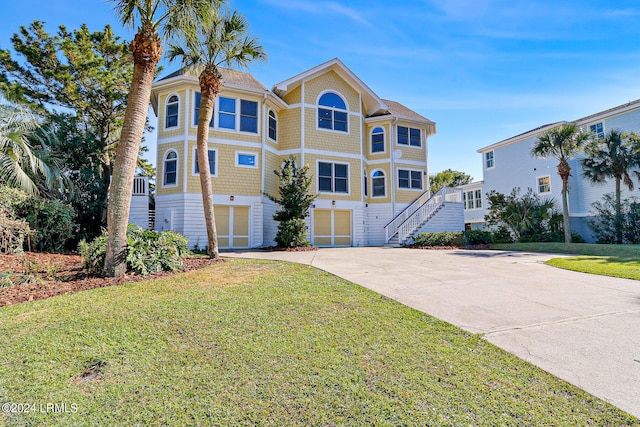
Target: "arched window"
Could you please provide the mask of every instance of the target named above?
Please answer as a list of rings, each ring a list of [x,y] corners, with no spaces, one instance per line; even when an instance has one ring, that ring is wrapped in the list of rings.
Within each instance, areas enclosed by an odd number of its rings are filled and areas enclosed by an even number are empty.
[[[178,156],[175,150],[169,150],[165,155],[164,161],[163,178],[163,186],[173,186],[177,185],[177,176]]]
[[[373,172],[372,177],[372,197],[385,197],[386,195],[385,175],[383,171],[378,170]]]
[[[318,102],[318,127],[320,128],[344,132],[348,132],[348,115],[346,105],[343,99],[335,93],[331,92],[327,92],[321,96]]]
[[[166,105],[165,128],[172,128],[178,126],[179,102],[179,98],[177,95],[173,95],[168,98]]]
[[[372,130],[371,137],[371,152],[374,153],[385,152],[384,139],[385,135],[384,134],[384,129],[380,127],[377,127]]]
[[[268,137],[274,141],[277,141],[277,119],[276,115],[273,110],[270,110],[268,114]]]

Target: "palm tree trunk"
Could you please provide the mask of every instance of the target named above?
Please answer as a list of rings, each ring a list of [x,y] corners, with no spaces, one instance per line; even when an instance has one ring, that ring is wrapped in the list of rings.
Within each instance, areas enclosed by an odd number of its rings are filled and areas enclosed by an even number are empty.
[[[562,158],[557,168],[562,180],[562,199],[563,217],[563,221],[564,235],[565,243],[571,243],[571,234],[569,222],[568,197],[568,179],[570,175],[571,168],[566,159]]]
[[[212,91],[201,88],[201,96],[200,111],[197,134],[197,148],[199,173],[207,234],[208,240],[208,254],[211,259],[219,259],[219,252],[216,227],[213,200],[213,192],[209,164],[208,147],[209,125],[213,112],[215,95]]]
[[[615,220],[616,244],[623,244],[622,216],[621,207],[621,177],[616,177],[615,196]]]
[[[571,238],[571,234],[569,222],[568,197],[568,179],[564,178],[563,181],[562,197],[563,211],[563,223],[565,243],[570,243],[572,242]]]
[[[134,61],[134,67],[132,81],[128,97],[120,140],[117,147],[110,190],[107,218],[108,236],[105,263],[105,275],[112,277],[118,277],[126,274],[126,264],[127,230],[135,170],[141,142],[145,126],[155,69],[162,52],[161,42],[157,34],[150,28],[141,28],[131,45]]]

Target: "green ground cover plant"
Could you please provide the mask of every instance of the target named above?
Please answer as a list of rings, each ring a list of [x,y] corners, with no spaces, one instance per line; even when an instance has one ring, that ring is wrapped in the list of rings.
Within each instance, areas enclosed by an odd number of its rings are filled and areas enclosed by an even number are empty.
[[[467,332],[339,278],[307,266],[269,261],[232,260],[199,270],[150,281],[98,289],[0,308],[0,333],[5,338],[0,349],[0,402],[67,403],[69,413],[0,413],[0,425],[92,426],[103,425],[219,425],[284,426],[288,425],[409,426],[581,425],[600,426],[640,425],[639,420]]]
[[[554,258],[545,263],[549,265],[574,271],[607,276],[640,280],[640,245],[594,244],[584,244],[574,243],[570,244],[560,243],[515,243],[511,244],[493,244],[492,249],[550,253],[582,255],[575,257]]]

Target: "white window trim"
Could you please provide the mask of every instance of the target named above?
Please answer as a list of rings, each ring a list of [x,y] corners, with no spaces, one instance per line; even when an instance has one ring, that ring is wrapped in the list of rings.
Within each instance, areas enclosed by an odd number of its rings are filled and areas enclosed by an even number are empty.
[[[190,115],[191,119],[195,118],[196,95],[199,93],[202,94],[197,90],[193,90],[191,113]],[[209,128],[211,130],[215,129],[215,122],[216,110],[215,106],[216,102],[214,100],[214,109],[211,121]],[[193,120],[190,126],[190,127],[194,129],[197,129],[198,125],[198,123],[193,123]]]
[[[162,167],[162,188],[174,188],[178,187],[179,181],[179,155],[176,149],[171,148],[166,150],[163,156]],[[165,182],[167,157],[172,152],[176,154],[176,158],[171,160],[176,162],[176,180],[175,184],[166,184]]]
[[[474,211],[483,210],[482,206],[478,207],[476,205],[476,200],[478,200],[475,196],[475,192],[479,190],[466,190],[464,191],[463,192],[463,196],[464,210],[467,211]],[[467,204],[469,200],[468,195],[471,194],[471,199],[473,203],[473,207],[468,209]],[[480,200],[481,202],[481,206],[483,203],[482,196],[482,192],[481,195]]]
[[[219,158],[218,149],[209,147],[207,151],[211,151],[215,152],[215,159],[214,166],[215,174],[214,174],[209,175],[213,178],[214,178],[218,177],[219,165]],[[192,161],[191,176],[199,176],[199,173],[196,173],[196,160],[197,146],[193,147],[192,157]]]
[[[545,175],[541,176],[537,176],[536,179],[536,186],[537,194],[542,195],[546,195],[551,194],[551,176],[549,175]],[[542,178],[548,178],[549,180],[549,191],[545,192],[540,192],[540,184],[539,180]]]
[[[351,186],[350,163],[332,160],[316,159],[316,174],[317,178],[316,183],[317,187],[317,191],[319,194],[334,195],[350,196],[351,194],[350,190]],[[320,178],[319,171],[319,163],[327,163],[345,165],[347,166],[347,192],[325,191],[320,191],[319,186],[320,188],[319,182]],[[332,179],[335,180],[335,175],[332,175]],[[332,173],[336,170],[333,168]],[[336,183],[334,181],[332,184]]]
[[[387,175],[385,170],[381,169],[376,169],[371,172],[370,180],[371,182],[371,198],[386,198],[387,196]],[[374,187],[373,180],[375,179],[373,175],[377,172],[382,172],[384,179],[384,194],[381,196],[375,196],[374,193]]]
[[[396,189],[399,190],[407,191],[424,192],[425,181],[424,176],[424,170],[418,169],[404,168],[398,167],[396,170],[396,174],[397,178],[396,183]],[[400,182],[399,173],[401,170],[406,171],[413,171],[420,172],[421,178],[421,184],[422,188],[419,189],[415,188],[407,188],[399,186]],[[409,180],[411,183],[411,172],[409,175]]]
[[[598,133],[591,130],[591,126],[596,126],[596,128],[598,124],[601,124],[602,126],[602,131],[603,137],[606,137],[606,133],[605,122],[603,121],[597,121],[599,122],[595,122],[588,125],[588,132],[594,135],[598,138],[602,138],[598,135]]]
[[[382,126],[375,126],[375,127],[371,129],[369,136],[369,150],[372,156],[375,155],[380,155],[385,154],[387,153],[386,146],[386,141],[387,133],[384,127]],[[372,139],[374,130],[376,129],[378,128],[382,129],[383,139],[383,150],[381,151],[373,152],[373,144]]]
[[[180,121],[181,123],[180,116],[181,116],[180,112],[180,108],[181,100],[180,96],[177,92],[169,93],[165,99],[164,107],[164,111],[163,130],[175,130],[180,128]],[[177,106],[178,104],[177,125],[175,126],[167,127],[168,109],[169,99],[175,95],[178,99]]]
[[[214,129],[215,129],[221,132],[234,133],[251,136],[259,136],[260,134],[261,125],[260,102],[252,99],[247,99],[235,97],[221,95],[216,97],[214,113]],[[241,110],[240,109],[242,100],[250,102],[255,102],[257,105],[257,129],[255,133],[254,132],[240,131]],[[219,106],[220,98],[222,97],[235,100],[235,125],[234,129],[222,128],[219,125],[219,115],[221,111]]]
[[[279,120],[278,113],[274,110],[271,108],[268,109],[266,118],[267,122],[267,127],[266,132],[267,130],[267,135],[266,135],[269,140],[277,144],[278,140],[279,132]],[[270,113],[273,112],[275,118],[276,126],[276,139],[272,139],[269,135],[269,124],[270,118],[269,113]]]
[[[396,124],[395,128],[395,145],[398,147],[403,147],[417,149],[422,149],[424,145],[423,140],[423,135],[425,135],[424,129],[416,127],[401,125]],[[408,135],[409,141],[407,144],[400,144],[398,141],[399,135],[398,128],[400,127],[406,127],[409,133]],[[420,146],[415,146],[410,144],[410,135],[411,129],[416,129],[420,131]]]
[[[235,167],[254,169],[258,169],[258,153],[254,152],[235,151]],[[240,155],[244,155],[253,156],[255,159],[255,165],[253,166],[247,165],[243,165],[239,163],[239,159]],[[217,154],[216,156],[216,162],[217,160]]]
[[[483,164],[484,170],[490,170],[495,168],[496,160],[495,150],[491,150],[483,153]],[[493,157],[492,158],[493,162],[493,166],[489,167],[487,167],[487,154],[489,153],[493,153]]]
[[[350,120],[351,114],[349,104],[346,98],[343,94],[336,90],[328,89],[323,91],[317,96],[315,105],[316,113],[316,129],[320,131],[335,133],[343,135],[350,135],[351,131],[351,125]],[[333,129],[328,129],[319,127],[319,110],[320,108],[343,112],[347,113],[347,130],[346,132]],[[326,93],[332,93],[337,95],[345,102],[346,110],[337,109],[332,107],[322,106],[319,103],[320,98]],[[335,121],[335,118],[332,116],[332,125]]]

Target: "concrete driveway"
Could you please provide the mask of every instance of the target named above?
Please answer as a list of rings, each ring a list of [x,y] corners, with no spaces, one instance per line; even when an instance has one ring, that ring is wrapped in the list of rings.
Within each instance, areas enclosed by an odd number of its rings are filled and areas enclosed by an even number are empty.
[[[310,252],[269,252],[261,251],[227,252],[223,256],[283,260],[312,265],[451,323],[473,333],[479,333],[490,342],[603,399],[640,418],[640,282],[578,273],[553,268],[542,264],[553,255],[490,251],[431,251],[397,248],[368,247],[364,248],[333,248]]]

